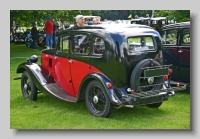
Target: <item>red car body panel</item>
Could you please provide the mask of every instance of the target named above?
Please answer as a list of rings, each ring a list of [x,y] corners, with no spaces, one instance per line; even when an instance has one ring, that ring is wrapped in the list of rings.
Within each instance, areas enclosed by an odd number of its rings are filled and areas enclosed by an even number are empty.
[[[57,56],[53,56],[48,54],[42,53],[42,68],[51,75],[61,88],[69,94],[75,97],[78,97],[78,94],[81,83],[85,77],[89,74],[93,72],[98,73],[102,73],[101,71],[87,63],[67,58]],[[49,59],[52,59],[52,66],[49,65]],[[63,64],[64,63],[66,64]]]

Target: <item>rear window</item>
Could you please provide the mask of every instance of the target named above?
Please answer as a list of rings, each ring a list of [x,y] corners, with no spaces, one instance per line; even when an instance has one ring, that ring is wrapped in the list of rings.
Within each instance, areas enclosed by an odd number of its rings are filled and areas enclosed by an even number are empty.
[[[144,51],[155,50],[155,47],[153,42],[153,38],[149,36],[144,36],[140,37],[134,37],[128,38],[128,48],[130,52],[139,51]]]

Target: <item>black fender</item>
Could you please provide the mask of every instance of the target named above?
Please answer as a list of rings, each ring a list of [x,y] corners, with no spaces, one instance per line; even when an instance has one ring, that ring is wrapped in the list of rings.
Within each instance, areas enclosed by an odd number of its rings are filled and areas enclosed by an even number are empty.
[[[15,72],[20,73],[24,73],[22,72],[26,71],[28,72],[30,76],[33,81],[33,82],[39,90],[43,92],[43,91],[47,92],[45,91],[43,86],[47,83],[47,78],[45,78],[45,75],[40,66],[37,64],[29,62],[24,62],[26,63],[22,63],[17,67],[17,71]]]
[[[104,74],[98,73],[91,73],[89,74],[82,80],[79,91],[78,100],[80,100],[84,99],[85,93],[86,88],[90,81],[95,80],[99,81],[99,83],[101,83],[104,87],[105,91],[107,92],[107,96],[108,96],[112,104],[117,105],[118,105],[122,104],[121,99],[122,95],[120,89],[119,89],[115,87],[113,82],[106,76]],[[109,89],[106,83],[108,82],[112,84],[112,88]]]

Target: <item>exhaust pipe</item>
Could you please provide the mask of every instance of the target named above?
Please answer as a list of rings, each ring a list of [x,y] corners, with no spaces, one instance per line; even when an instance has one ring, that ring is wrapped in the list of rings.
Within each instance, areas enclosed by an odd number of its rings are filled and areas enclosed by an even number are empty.
[[[119,109],[122,107],[125,107],[132,108],[135,106],[133,105],[121,105],[119,106],[114,108]]]

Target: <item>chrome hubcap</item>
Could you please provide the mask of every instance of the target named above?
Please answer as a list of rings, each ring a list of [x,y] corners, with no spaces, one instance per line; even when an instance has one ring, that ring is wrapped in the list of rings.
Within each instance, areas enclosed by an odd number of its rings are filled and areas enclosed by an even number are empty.
[[[28,88],[26,83],[25,85],[24,83],[24,91],[25,89],[27,92],[27,88]]]
[[[96,105],[98,102],[98,97],[96,96],[93,97],[93,101]]]

